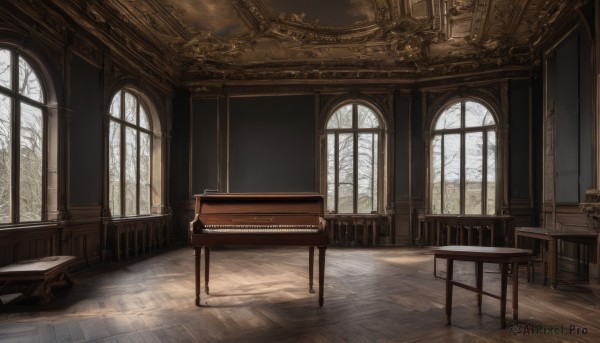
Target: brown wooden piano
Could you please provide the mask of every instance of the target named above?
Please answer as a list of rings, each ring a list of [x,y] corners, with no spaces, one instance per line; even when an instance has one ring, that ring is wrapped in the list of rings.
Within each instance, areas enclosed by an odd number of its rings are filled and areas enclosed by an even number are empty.
[[[309,246],[309,291],[314,294],[313,281],[314,247],[319,249],[319,306],[323,306],[323,297],[325,253],[328,241],[324,223],[324,201],[322,195],[310,193],[208,193],[203,195],[195,195],[195,218],[190,224],[190,242],[195,251],[196,306],[201,306],[200,297],[200,277],[201,249],[204,248],[205,258],[205,293],[209,293],[209,278],[210,250],[212,246],[245,245],[283,246]]]

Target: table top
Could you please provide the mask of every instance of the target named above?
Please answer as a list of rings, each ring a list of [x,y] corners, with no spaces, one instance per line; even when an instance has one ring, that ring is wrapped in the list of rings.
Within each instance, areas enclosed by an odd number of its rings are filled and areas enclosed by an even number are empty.
[[[503,247],[472,246],[466,246],[455,245],[451,246],[443,246],[432,250],[434,254],[457,256],[482,257],[512,257],[529,256],[533,255],[532,250],[526,249]]]
[[[552,228],[536,227],[519,227],[515,228],[516,235],[523,234],[535,234],[548,236],[555,237],[575,237],[590,238],[594,238],[598,237],[598,233],[593,231],[579,230],[560,230]]]
[[[17,262],[6,266],[0,267],[0,276],[21,275],[43,275],[52,271],[56,268],[67,263],[75,262],[76,256],[49,256],[47,257]]]

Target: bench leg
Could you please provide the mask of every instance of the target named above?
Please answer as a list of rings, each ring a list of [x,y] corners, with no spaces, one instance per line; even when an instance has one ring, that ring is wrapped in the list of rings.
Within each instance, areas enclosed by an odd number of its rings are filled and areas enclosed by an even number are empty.
[[[23,295],[31,295],[40,297],[39,304],[45,305],[49,303],[54,299],[54,295],[52,292],[52,288],[56,286],[69,287],[73,285],[73,282],[68,272],[66,271],[59,271],[56,275],[45,280],[43,280],[36,284],[32,284],[31,288]]]

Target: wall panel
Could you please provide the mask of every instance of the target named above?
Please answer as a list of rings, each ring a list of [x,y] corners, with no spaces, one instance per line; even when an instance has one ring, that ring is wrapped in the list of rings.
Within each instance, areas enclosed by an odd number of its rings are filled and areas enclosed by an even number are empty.
[[[263,97],[230,98],[229,147],[230,192],[311,192],[315,191],[315,154],[315,96],[266,96]]]
[[[75,54],[72,59],[71,70],[71,101],[72,113],[70,121],[69,164],[70,180],[69,178],[70,203],[80,205],[100,204],[102,188],[102,118],[100,71]]]

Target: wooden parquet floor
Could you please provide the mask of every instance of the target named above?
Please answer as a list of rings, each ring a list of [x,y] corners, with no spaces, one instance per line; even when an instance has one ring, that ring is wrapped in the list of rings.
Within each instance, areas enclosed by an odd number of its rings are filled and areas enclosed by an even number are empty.
[[[511,293],[509,288],[508,328],[500,329],[498,300],[484,296],[482,315],[477,313],[475,293],[454,287],[453,325],[446,325],[444,311],[445,281],[433,277],[433,258],[428,247],[355,249],[330,247],[327,251],[324,307],[318,308],[317,295],[308,293],[307,248],[230,248],[214,249],[211,255],[211,295],[202,295],[203,307],[195,307],[194,300],[193,252],[190,247],[182,247],[126,263],[105,265],[74,274],[75,285],[71,288],[58,291],[56,299],[47,306],[20,304],[0,306],[0,342],[592,342],[600,340],[600,286],[595,282],[560,286],[555,291],[539,283],[527,284],[524,267],[519,274],[520,292],[519,323],[513,323],[510,308]],[[499,277],[497,265],[485,265],[484,288],[489,292],[498,293]],[[455,267],[455,276],[466,282],[474,281],[472,263],[458,262]],[[438,272],[446,270],[444,260],[438,260]],[[568,335],[571,326],[581,329],[579,333]]]

